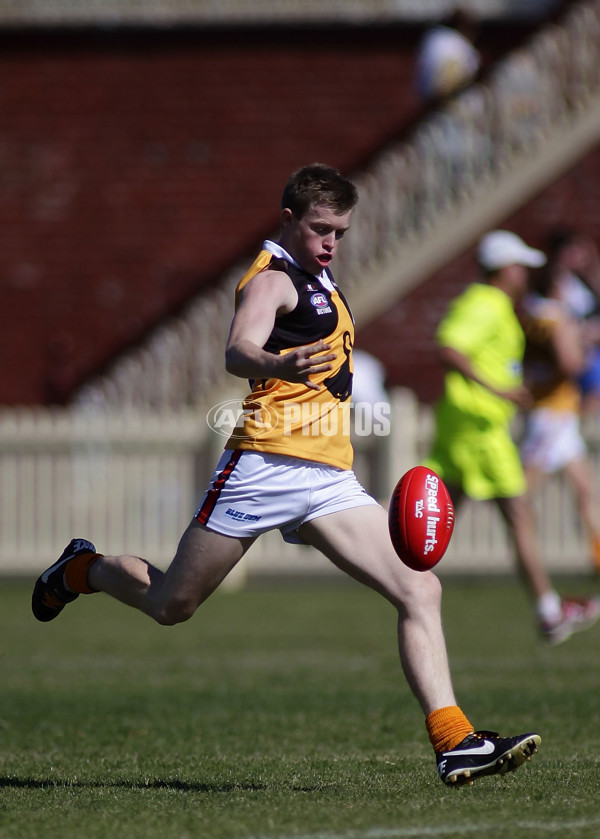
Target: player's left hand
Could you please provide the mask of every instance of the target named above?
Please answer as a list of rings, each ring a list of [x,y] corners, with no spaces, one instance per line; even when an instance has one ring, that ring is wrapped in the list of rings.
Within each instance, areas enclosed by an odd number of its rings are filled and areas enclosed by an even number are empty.
[[[278,378],[292,382],[299,382],[314,390],[321,390],[321,385],[310,380],[312,375],[330,371],[332,367],[332,363],[336,358],[335,353],[327,353],[327,350],[331,349],[331,345],[321,339],[315,343],[298,348],[279,357],[280,361],[280,368],[277,374]]]

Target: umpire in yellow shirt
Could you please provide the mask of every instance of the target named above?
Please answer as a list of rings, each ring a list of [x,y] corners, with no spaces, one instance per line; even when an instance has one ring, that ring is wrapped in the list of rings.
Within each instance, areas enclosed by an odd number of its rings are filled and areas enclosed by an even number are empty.
[[[510,422],[517,408],[526,408],[531,400],[521,373],[526,339],[514,308],[526,293],[528,285],[528,269],[541,267],[547,260],[543,253],[526,245],[522,239],[510,231],[494,230],[480,240],[477,254],[481,277],[453,301],[437,332],[440,359],[445,367],[444,394],[437,407],[435,437],[427,465],[438,473],[448,486],[455,507],[459,506],[465,495],[478,500],[495,500],[507,527],[521,572],[534,604],[541,636],[552,644],[565,640],[575,631],[586,628],[597,619],[600,610],[596,603],[590,611],[588,603],[574,610],[572,601],[563,601],[553,588],[543,564],[532,511],[526,497],[526,481],[517,448],[511,437]]]

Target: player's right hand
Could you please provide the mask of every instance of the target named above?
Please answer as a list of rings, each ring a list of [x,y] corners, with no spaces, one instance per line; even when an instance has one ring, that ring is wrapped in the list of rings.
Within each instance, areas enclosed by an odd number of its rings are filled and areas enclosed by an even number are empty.
[[[523,410],[526,410],[531,407],[532,401],[532,397],[530,392],[527,387],[522,385],[511,389],[502,391],[498,390],[495,391],[498,396],[511,402],[519,408]]]

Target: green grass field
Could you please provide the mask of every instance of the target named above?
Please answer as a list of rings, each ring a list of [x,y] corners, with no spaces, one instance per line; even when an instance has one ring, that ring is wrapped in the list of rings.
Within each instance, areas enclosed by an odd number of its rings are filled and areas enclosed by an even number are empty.
[[[448,789],[438,779],[420,710],[405,684],[396,656],[394,610],[376,595],[354,583],[257,586],[235,593],[218,593],[185,625],[165,629],[102,595],[81,598],[51,625],[38,624],[29,611],[31,584],[4,580],[0,587],[1,666],[0,719],[0,838],[13,839],[126,837],[130,839],[401,839],[405,837],[596,837],[600,835],[600,699],[598,661],[600,626],[552,650],[538,642],[523,591],[513,580],[465,581],[448,579],[443,613],[458,699],[476,726],[513,734],[536,729],[544,740],[537,756],[513,775],[479,780],[472,788]],[[560,581],[562,590],[593,591],[594,581]]]

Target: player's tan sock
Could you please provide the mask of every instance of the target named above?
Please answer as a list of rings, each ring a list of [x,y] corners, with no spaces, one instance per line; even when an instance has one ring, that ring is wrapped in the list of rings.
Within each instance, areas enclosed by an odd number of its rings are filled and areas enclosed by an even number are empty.
[[[475,729],[458,706],[448,706],[433,711],[426,718],[426,728],[435,752],[440,752],[452,750],[467,736]]]
[[[97,553],[87,552],[79,555],[70,560],[66,565],[64,573],[64,580],[67,587],[73,592],[79,594],[89,594],[97,592],[89,586],[87,580],[88,571],[92,564],[104,555]]]

